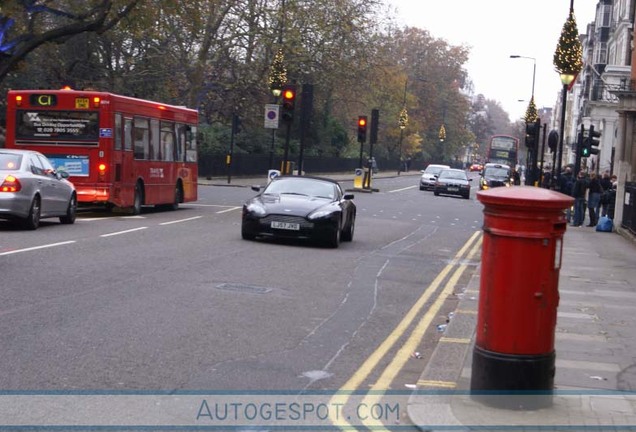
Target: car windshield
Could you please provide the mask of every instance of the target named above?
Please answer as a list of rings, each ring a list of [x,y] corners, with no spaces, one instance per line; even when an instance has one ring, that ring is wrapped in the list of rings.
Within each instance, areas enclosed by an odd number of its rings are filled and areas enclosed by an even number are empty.
[[[0,153],[0,170],[16,170],[20,167],[22,159],[22,155],[9,153]]]
[[[446,168],[437,166],[437,167],[428,166],[425,170],[425,173],[430,174],[436,175]]]
[[[265,194],[293,194],[334,199],[334,185],[328,182],[307,179],[295,178],[293,179],[281,179],[271,182],[264,191]]]
[[[440,173],[439,178],[442,179],[460,179],[465,180],[467,179],[466,174],[462,171],[457,171],[445,170]]]
[[[487,167],[484,173],[485,176],[494,177],[500,177],[504,178],[509,176],[509,172],[508,169],[499,167]]]

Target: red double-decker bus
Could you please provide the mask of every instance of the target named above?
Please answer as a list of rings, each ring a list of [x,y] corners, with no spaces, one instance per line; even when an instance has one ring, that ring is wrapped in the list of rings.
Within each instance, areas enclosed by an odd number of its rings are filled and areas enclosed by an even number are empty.
[[[515,170],[518,163],[519,140],[515,137],[504,135],[493,135],[490,139],[487,152],[487,161],[490,163],[504,164],[509,166],[513,170]]]
[[[79,205],[102,205],[126,209],[135,214],[140,214],[142,205],[162,205],[177,210],[180,203],[197,200],[197,158],[196,135],[199,115],[196,110],[128,97],[105,92],[62,89],[64,90],[14,90],[8,92],[6,147],[37,150],[48,157],[56,169],[67,171],[76,187]]]

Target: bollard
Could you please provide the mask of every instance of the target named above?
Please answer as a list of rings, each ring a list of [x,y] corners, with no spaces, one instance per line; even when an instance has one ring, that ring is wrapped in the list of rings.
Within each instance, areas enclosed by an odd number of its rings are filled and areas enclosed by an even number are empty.
[[[564,210],[572,205],[574,198],[546,189],[523,186],[510,188],[497,188],[476,193],[478,200],[484,205],[483,242],[482,248],[480,288],[476,334],[472,365],[471,396],[484,404],[509,409],[536,409],[551,406],[555,369],[554,343],[558,302],[558,281],[561,264],[563,234],[567,225]]]

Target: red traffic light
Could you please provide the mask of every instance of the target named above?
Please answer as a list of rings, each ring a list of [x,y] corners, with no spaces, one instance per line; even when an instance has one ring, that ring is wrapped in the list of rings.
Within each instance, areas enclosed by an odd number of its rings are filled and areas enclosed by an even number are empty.
[[[367,125],[367,117],[365,116],[359,116],[358,119],[358,141],[362,143],[366,141]]]
[[[361,127],[367,126],[366,125],[367,121],[365,117],[360,117],[358,121],[358,125]]]

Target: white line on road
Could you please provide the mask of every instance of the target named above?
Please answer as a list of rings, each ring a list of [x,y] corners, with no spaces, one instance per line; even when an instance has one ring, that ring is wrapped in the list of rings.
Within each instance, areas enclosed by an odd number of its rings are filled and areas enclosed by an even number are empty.
[[[108,237],[123,234],[133,232],[135,231],[147,229],[147,227],[138,227],[140,228],[136,228],[128,230],[117,232],[106,234],[100,235],[100,237]]]
[[[53,247],[65,245],[75,243],[75,241],[65,241],[67,242],[62,242],[45,245],[16,250],[4,252],[0,253],[0,256],[2,256],[14,254],[22,252],[34,251],[35,250]]]
[[[234,207],[216,212],[218,214],[220,214],[228,212],[237,210],[243,208],[241,207]]]
[[[184,222],[193,220],[201,218],[203,216],[197,216],[195,217],[187,218],[185,219],[177,220],[161,223],[158,225],[167,225]]]
[[[414,185],[412,186],[411,186],[399,189],[387,191],[389,193],[400,192],[406,190],[412,189],[418,186]]]

